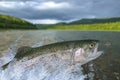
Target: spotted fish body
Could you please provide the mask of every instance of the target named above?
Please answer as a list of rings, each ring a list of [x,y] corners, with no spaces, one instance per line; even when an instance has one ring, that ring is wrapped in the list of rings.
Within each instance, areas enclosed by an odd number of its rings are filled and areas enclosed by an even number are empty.
[[[97,53],[97,50],[99,42],[98,40],[79,40],[75,41],[67,41],[61,42],[50,44],[35,48],[27,48],[25,52],[24,50],[22,54],[22,52],[18,54],[16,54],[15,58],[20,59],[24,57],[28,57],[28,59],[32,59],[38,56],[46,54],[52,54],[50,55],[54,54],[54,56],[58,56],[56,57],[66,60],[71,60],[73,63],[73,61],[80,62],[84,60],[90,56],[90,55],[94,53],[94,54]]]

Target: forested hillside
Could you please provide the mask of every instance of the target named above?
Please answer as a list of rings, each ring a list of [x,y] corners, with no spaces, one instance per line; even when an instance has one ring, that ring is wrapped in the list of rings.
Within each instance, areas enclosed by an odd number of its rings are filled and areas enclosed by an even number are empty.
[[[36,29],[36,26],[31,23],[28,22],[24,20],[14,17],[6,15],[4,15],[0,14],[0,29]]]

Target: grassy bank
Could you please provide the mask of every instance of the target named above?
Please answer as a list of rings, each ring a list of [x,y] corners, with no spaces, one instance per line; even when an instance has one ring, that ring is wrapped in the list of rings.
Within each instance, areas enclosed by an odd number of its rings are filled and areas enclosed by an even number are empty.
[[[58,25],[50,27],[47,27],[48,30],[111,30],[109,31],[115,30],[119,31],[120,29],[120,22],[113,22],[111,23],[106,23],[92,24],[78,24],[64,25]]]

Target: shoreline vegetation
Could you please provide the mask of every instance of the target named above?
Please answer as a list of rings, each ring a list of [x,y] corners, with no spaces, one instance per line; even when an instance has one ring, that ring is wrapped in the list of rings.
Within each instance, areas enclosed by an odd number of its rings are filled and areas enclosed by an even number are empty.
[[[54,30],[52,29],[57,30],[99,30],[97,31],[106,30],[110,30],[111,32],[111,30],[115,31],[119,31],[120,29],[120,22],[116,22],[112,23],[106,23],[102,24],[104,23],[100,24],[102,23],[98,24],[84,24],[80,25],[82,24],[74,25],[69,25],[61,26],[59,25],[52,28],[47,28],[50,30]]]
[[[24,20],[22,20],[22,19],[7,15],[0,14],[0,30],[79,30],[88,31],[86,30],[91,31],[120,31],[120,17],[112,18],[104,18],[96,19],[98,18],[94,19],[84,19],[78,20],[68,23],[60,22],[62,23],[52,24],[33,24]]]

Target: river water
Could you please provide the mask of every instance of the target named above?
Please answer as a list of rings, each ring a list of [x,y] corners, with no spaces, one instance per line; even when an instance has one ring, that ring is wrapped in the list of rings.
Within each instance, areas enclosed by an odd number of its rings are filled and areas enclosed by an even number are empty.
[[[99,57],[96,59],[85,64],[80,67],[76,66],[76,68],[75,70],[79,71],[77,75],[77,72],[72,78],[64,77],[63,79],[62,77],[64,75],[61,71],[60,74],[59,74],[62,80],[120,80],[120,48],[120,32],[109,32],[103,31],[105,32],[99,31],[60,31],[34,30],[7,30],[3,31],[0,31],[0,65],[2,65],[12,60],[18,48],[22,46],[29,46],[34,47],[41,46],[46,44],[53,43],[61,41],[76,40],[91,39],[95,39],[100,40],[100,45],[99,50],[105,51],[104,52],[104,54],[103,54]],[[25,76],[20,79],[20,77],[12,77],[14,72],[10,72],[12,71],[12,67],[9,68],[9,69],[5,71],[3,70],[0,71],[0,80],[58,80],[60,79],[54,79],[55,76],[52,76],[51,79],[47,78],[42,79],[39,74],[39,79],[38,78],[39,71],[37,72],[32,70],[29,74],[29,76],[34,76],[31,78],[25,77]],[[67,75],[70,71],[66,72],[66,73],[66,76],[70,76],[71,75]],[[20,74],[19,72],[19,75],[26,74],[24,73]],[[61,64],[59,65],[63,66],[65,65]],[[36,70],[40,68],[36,67]],[[76,74],[77,76],[77,77],[75,76]],[[35,74],[37,75],[32,75]],[[61,68],[60,70],[62,70]],[[17,75],[17,72],[16,73]],[[8,73],[10,74],[7,74]]]

